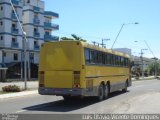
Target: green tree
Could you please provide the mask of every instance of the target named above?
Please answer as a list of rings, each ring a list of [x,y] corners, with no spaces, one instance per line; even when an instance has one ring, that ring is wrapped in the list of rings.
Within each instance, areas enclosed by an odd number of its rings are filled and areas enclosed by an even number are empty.
[[[61,40],[68,40],[81,41],[86,42],[88,40],[85,40],[78,36],[74,34],[71,34],[71,37],[73,38],[63,37],[62,36]]]
[[[160,75],[160,63],[158,61],[155,65],[155,63],[150,64],[148,68],[150,75],[156,74],[155,73],[155,68],[157,71],[157,75]]]

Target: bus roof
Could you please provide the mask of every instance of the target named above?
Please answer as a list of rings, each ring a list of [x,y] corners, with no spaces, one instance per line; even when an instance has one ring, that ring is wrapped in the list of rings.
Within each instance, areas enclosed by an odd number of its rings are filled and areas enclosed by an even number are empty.
[[[112,54],[125,57],[129,58],[131,57],[127,54],[113,50],[105,48],[99,47],[100,46],[90,44],[86,42],[81,42],[84,47],[96,50],[109,53]]]
[[[72,42],[70,43],[74,42],[78,42],[81,43],[81,44],[83,47],[92,49],[104,52],[116,55],[121,56],[128,58],[129,58],[131,57],[127,54],[120,52],[105,48],[99,47],[100,46],[90,44],[86,42],[80,41],[78,41],[74,40],[76,41],[72,40],[64,40],[60,41],[56,41],[59,42],[65,42],[63,43],[68,42]],[[47,42],[50,43],[55,43],[53,42]]]

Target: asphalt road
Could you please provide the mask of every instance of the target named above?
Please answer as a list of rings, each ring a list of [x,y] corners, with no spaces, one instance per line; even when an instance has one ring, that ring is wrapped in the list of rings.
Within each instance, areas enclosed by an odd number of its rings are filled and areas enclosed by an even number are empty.
[[[148,80],[144,81],[135,81],[132,86],[127,93],[123,93],[119,91],[112,93],[108,99],[104,101],[100,102],[96,102],[93,98],[87,98],[81,101],[77,101],[65,102],[62,97],[52,96],[43,96],[36,94],[23,97],[14,98],[2,100],[0,100],[0,113],[25,113],[29,114],[32,113],[36,114],[43,113],[49,114],[58,113],[63,113],[67,114],[76,113],[87,114],[92,113],[139,113],[137,114],[146,113],[160,113],[160,80]]]

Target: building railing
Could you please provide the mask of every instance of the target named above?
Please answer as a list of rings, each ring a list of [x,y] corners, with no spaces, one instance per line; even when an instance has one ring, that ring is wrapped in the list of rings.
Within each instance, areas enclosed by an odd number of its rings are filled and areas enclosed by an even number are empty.
[[[34,6],[33,9],[35,12],[39,12],[40,10],[40,8],[36,6]]]
[[[34,24],[40,24],[40,20],[38,18],[34,18],[33,21]]]
[[[17,42],[12,42],[11,45],[12,48],[19,48],[19,43]]]
[[[44,35],[44,40],[47,41],[58,41],[59,39],[59,37],[57,36],[49,35],[45,34],[47,35]]]
[[[11,18],[13,19],[17,19],[15,13],[11,13]]]
[[[44,22],[44,28],[48,29],[47,28],[58,30],[59,30],[59,25],[50,23],[51,22]]]
[[[19,5],[19,1],[17,0],[11,0],[13,4],[18,5]]]
[[[44,16],[49,16],[59,18],[59,14],[54,12],[49,11],[45,11],[44,14]]]
[[[19,34],[18,33],[19,30],[17,28],[12,28],[11,32],[15,34]]]
[[[38,32],[34,32],[34,37],[40,37],[40,33]]]
[[[40,46],[38,45],[34,45],[34,50],[40,50]]]

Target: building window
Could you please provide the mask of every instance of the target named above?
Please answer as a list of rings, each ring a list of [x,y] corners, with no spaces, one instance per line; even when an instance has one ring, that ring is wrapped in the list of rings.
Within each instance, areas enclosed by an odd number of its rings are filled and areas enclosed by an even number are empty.
[[[3,24],[2,20],[0,23],[1,27]]]
[[[16,25],[14,24],[11,25],[13,26],[11,27],[16,28]]]
[[[16,53],[13,54],[13,58],[16,62],[18,59],[18,54]]]
[[[3,10],[3,6],[1,6],[1,12]]]
[[[50,32],[46,31],[45,34],[46,35],[50,35]]]
[[[39,44],[38,43],[37,41],[34,41],[34,44],[35,46]]]
[[[34,63],[34,53],[30,53],[30,62],[33,63]]]
[[[12,42],[16,42],[16,39],[14,38],[12,38]]]
[[[3,52],[3,57],[6,57],[6,52]]]
[[[30,0],[27,0],[27,3],[30,3]]]
[[[3,36],[1,36],[0,39],[3,40]]]
[[[37,28],[34,28],[34,32],[37,32]]]

